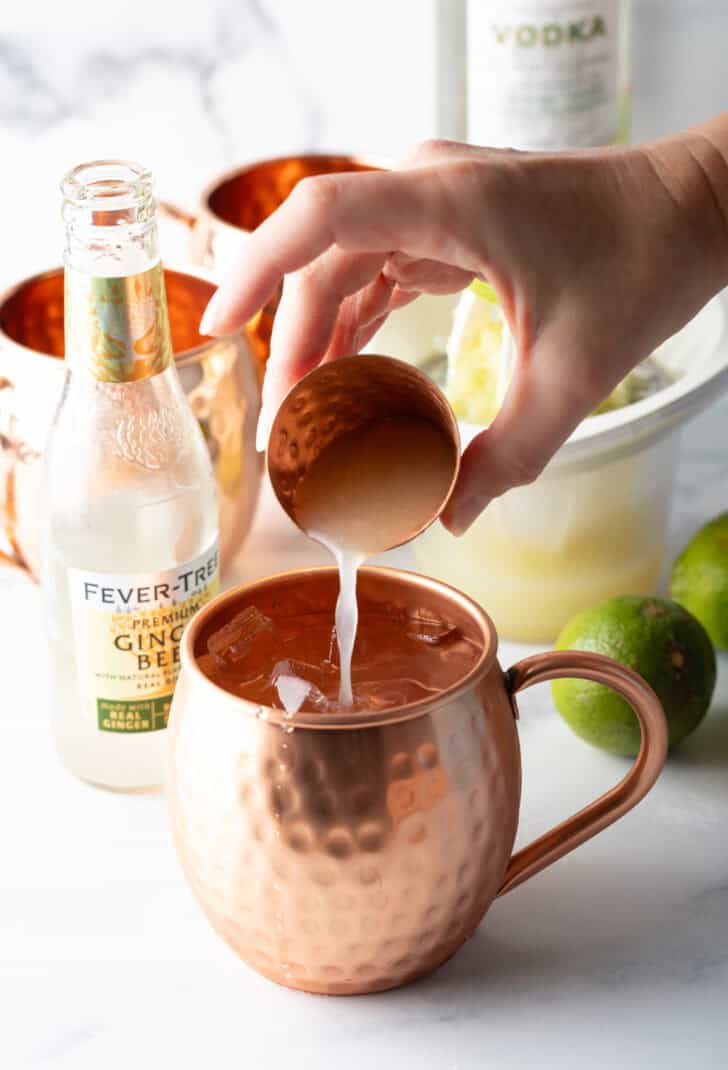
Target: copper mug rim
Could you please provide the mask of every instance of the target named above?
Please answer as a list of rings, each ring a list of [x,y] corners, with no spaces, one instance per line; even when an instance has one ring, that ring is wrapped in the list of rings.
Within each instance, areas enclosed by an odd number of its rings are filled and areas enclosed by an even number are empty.
[[[0,344],[7,344],[44,358],[49,358],[63,363],[64,356],[37,348],[15,337],[6,330],[2,321],[2,311],[9,302],[27,288],[48,279],[63,275],[65,269],[63,264],[58,264],[25,277],[13,283],[0,293]],[[208,286],[210,297],[218,285],[211,271],[204,267],[187,261],[181,262],[174,258],[170,260],[163,260],[163,272],[178,276],[188,276]],[[206,350],[218,340],[210,336],[200,336],[200,342],[174,353],[175,363],[179,368],[195,363],[202,357],[202,350]],[[250,344],[247,328],[244,326],[231,334],[244,334]]]
[[[319,151],[310,153],[290,154],[283,154],[271,157],[261,157],[228,169],[212,178],[204,185],[200,194],[196,213],[187,213],[166,202],[162,203],[164,210],[193,225],[202,217],[237,234],[251,233],[244,228],[229,222],[211,206],[210,201],[214,194],[224,185],[262,168],[275,168],[290,162],[301,161],[320,163],[338,161],[346,161],[364,169],[377,170],[390,170],[395,166],[393,161],[375,154],[349,153],[342,151]],[[330,169],[327,173],[343,173]]]
[[[369,566],[362,571],[364,597],[398,611],[446,604],[468,636],[473,625],[485,642],[478,662],[460,679],[431,698],[375,714],[298,714],[292,719],[223,690],[205,677],[194,656],[194,639],[202,656],[206,622],[223,606],[267,588],[257,607],[274,611],[281,603],[281,584],[288,586],[290,610],[295,613],[301,585],[308,579],[312,587],[300,603],[314,613],[330,605],[336,569],[305,569],[263,579],[222,594],[200,611],[186,629],[182,643],[182,673],[170,715],[167,785],[176,840],[188,881],[216,929],[242,958],[265,976],[293,988],[340,995],[384,990],[413,980],[439,966],[467,940],[495,898],[508,892],[621,818],[651,789],[663,765],[668,745],[667,721],[655,692],[632,669],[589,651],[551,651],[524,658],[504,672],[496,659],[496,629],[481,606],[442,582],[402,570]],[[414,841],[396,833],[408,814],[416,814],[436,838],[422,848],[430,861],[448,851],[453,839],[479,860],[468,882],[469,900],[451,898],[444,921],[459,920],[454,933],[430,944],[426,916],[418,915],[409,929],[410,963],[390,961],[367,924],[367,942],[355,951],[342,944],[345,967],[333,981],[326,965],[339,948],[313,945],[296,929],[299,890],[320,893],[322,883],[311,865],[340,855],[315,838],[311,863],[299,856],[309,848],[283,836],[282,821],[290,833],[299,823],[327,831],[359,821],[356,814],[317,809],[316,793],[326,781],[326,764],[341,760],[348,752],[355,770],[375,780],[393,832],[391,857],[387,859],[377,831],[386,888],[406,892],[399,861]],[[639,753],[618,784],[512,855],[520,807],[520,748],[514,722],[517,715],[516,692],[561,677],[585,679],[609,686],[633,708],[642,729]],[[449,738],[452,712],[460,710],[477,771],[461,779],[459,762],[440,788],[428,777],[423,797],[406,781],[403,797],[391,793],[393,760],[411,755],[421,738],[413,719],[424,718],[428,739]],[[250,873],[267,874],[280,858],[283,851],[282,893],[286,891],[286,858],[296,859],[291,926],[277,931],[269,952],[258,934],[266,926],[270,884],[248,883]],[[478,850],[471,822],[490,828],[491,848]],[[424,892],[440,896],[434,869],[423,868]],[[449,796],[461,805],[455,826],[450,811],[437,805]],[[354,878],[347,839],[341,878]],[[368,917],[368,903],[352,901],[353,919]],[[309,799],[301,816],[290,805],[298,796]],[[258,810],[275,830],[275,840],[258,823]],[[251,901],[239,912],[241,880]],[[364,954],[368,976],[361,977],[355,961]],[[356,731],[348,746],[342,728]],[[436,808],[446,822],[425,813]],[[298,734],[275,738],[288,727]],[[197,808],[204,821],[188,820]],[[480,733],[477,726],[490,722],[490,730]],[[248,785],[254,783],[257,795],[251,800]],[[290,962],[302,963],[293,977]],[[289,787],[276,790],[281,777]]]
[[[427,415],[447,439],[452,453],[452,465],[449,483],[436,508],[410,528],[399,530],[396,540],[383,549],[390,550],[406,544],[421,534],[442,515],[453,493],[459,477],[461,464],[461,437],[457,418],[447,398],[434,381],[418,368],[393,356],[368,353],[343,357],[318,365],[292,386],[280,404],[271,428],[266,451],[266,466],[271,485],[281,506],[293,522],[300,528],[292,492],[286,488],[285,465],[288,458],[280,455],[277,446],[281,434],[285,434],[289,450],[291,427],[301,397],[320,397],[327,388],[343,389],[355,396],[359,393],[356,376],[366,371],[366,379],[371,380],[372,369],[379,378],[379,391],[383,404],[378,403],[380,410],[376,415],[387,415],[387,386],[393,387],[399,379],[406,378],[412,398],[412,411],[416,414],[424,399]],[[313,446],[307,450],[297,446],[299,471],[306,470],[323,447]],[[357,422],[363,427],[371,418],[371,413]],[[327,449],[335,440],[335,435],[326,443]],[[340,409],[334,408],[334,416],[340,416]]]
[[[194,207],[188,209],[164,198],[159,202],[160,212],[168,221],[183,225],[190,233],[193,259],[212,264],[218,277],[227,258],[220,253],[225,248],[229,254],[284,202],[299,181],[318,175],[392,170],[395,165],[392,159],[337,150],[252,158],[211,177],[194,199]],[[279,287],[249,320],[249,332],[262,366],[268,358],[272,324],[280,293]]]
[[[338,584],[338,569],[334,566],[321,566],[288,570],[239,585],[221,593],[199,610],[184,632],[181,649],[182,666],[217,694],[237,702],[246,716],[259,717],[264,710],[266,723],[305,729],[359,729],[383,726],[416,719],[471,690],[490,670],[497,656],[498,638],[494,623],[481,606],[459,590],[441,581],[413,572],[386,566],[365,565],[358,570],[359,581],[378,577],[427,595],[430,601],[434,593],[447,606],[456,606],[475,626],[482,641],[482,649],[471,669],[457,681],[433,695],[409,704],[378,711],[341,712],[326,714],[299,711],[292,720],[282,709],[263,706],[232,694],[213,682],[198,665],[195,644],[203,628],[209,619],[232,602],[249,598],[253,605],[255,594],[276,584],[285,585],[296,579],[319,576],[331,580],[335,588]]]

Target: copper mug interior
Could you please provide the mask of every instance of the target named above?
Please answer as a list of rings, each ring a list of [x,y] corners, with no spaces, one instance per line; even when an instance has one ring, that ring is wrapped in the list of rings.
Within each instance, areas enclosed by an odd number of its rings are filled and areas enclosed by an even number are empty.
[[[17,284],[0,301],[0,526],[13,552],[2,556],[4,562],[21,566],[38,578],[38,488],[43,450],[64,379],[64,269],[56,268]],[[250,526],[262,475],[262,461],[255,449],[255,430],[258,416],[260,384],[258,365],[244,332],[219,340],[204,338],[198,331],[201,315],[214,290],[214,284],[198,274],[166,268],[165,280],[175,361],[186,395],[206,437],[216,478],[220,508],[221,550],[223,561],[229,561],[240,546]]]
[[[382,169],[383,163],[365,157],[342,154],[306,154],[264,160],[240,167],[212,180],[202,192],[199,213],[191,214],[165,202],[161,206],[164,214],[186,224],[192,230],[191,253],[194,262],[213,268],[220,257],[221,247],[232,248],[237,244],[235,231],[252,232],[279,207],[302,179],[331,173],[358,172]],[[247,325],[263,365],[267,359],[274,316],[280,297],[280,288],[274,296]]]
[[[435,697],[401,708],[349,713],[299,713],[289,722],[280,710],[260,708],[215,686],[197,666],[211,632],[249,604],[275,619],[308,612],[333,612],[338,586],[337,571],[327,568],[284,574],[221,594],[194,618],[183,638],[182,669],[169,720],[167,792],[173,833],[185,876],[213,927],[247,964],[280,984],[310,992],[342,995],[373,992],[401,985],[431,971],[453,955],[478,926],[492,901],[621,817],[648,792],[663,766],[667,745],[666,721],[656,695],[638,675],[604,657],[582,652],[552,652],[525,659],[504,674],[496,658],[496,633],[488,616],[467,597],[441,583],[411,573],[367,567],[358,574],[360,612],[376,607],[403,620],[426,613],[458,627],[481,648],[466,676]],[[642,747],[633,767],[615,788],[513,856],[522,784],[514,692],[558,675],[593,679],[616,689],[633,706],[642,728]]]
[[[447,399],[431,378],[411,365],[391,357],[372,354],[344,358],[318,366],[292,387],[280,405],[271,429],[267,451],[267,469],[273,490],[287,514],[298,524],[297,494],[319,456],[340,438],[354,433],[365,434],[367,427],[385,419],[419,418],[437,428],[447,442],[449,453],[449,487],[433,513],[418,518],[416,526],[402,529],[387,548],[391,549],[416,537],[442,513],[456,483],[460,466],[460,438],[457,419]]]

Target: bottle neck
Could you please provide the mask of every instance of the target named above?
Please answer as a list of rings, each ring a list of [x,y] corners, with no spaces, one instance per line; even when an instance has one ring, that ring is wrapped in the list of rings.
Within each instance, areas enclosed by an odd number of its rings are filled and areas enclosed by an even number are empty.
[[[66,241],[64,255],[65,266],[79,272],[96,277],[122,277],[143,272],[153,267],[160,260],[159,243],[156,218],[147,221],[143,225],[123,222],[112,225],[75,221],[66,224]]]
[[[151,175],[138,166],[120,161],[103,161],[78,167],[68,175],[61,186],[64,194],[63,215],[66,227],[65,268],[65,327],[67,360],[74,370],[82,370],[101,381],[123,383],[138,381],[164,371],[173,360],[163,272],[161,267]]]

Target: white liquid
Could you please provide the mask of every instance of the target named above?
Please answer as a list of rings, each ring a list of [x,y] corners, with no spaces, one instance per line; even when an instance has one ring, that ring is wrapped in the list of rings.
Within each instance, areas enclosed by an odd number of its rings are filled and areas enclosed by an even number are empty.
[[[351,671],[352,659],[358,624],[358,607],[356,595],[357,570],[366,559],[364,555],[355,552],[336,549],[335,554],[339,571],[340,588],[336,606],[335,621],[340,663],[340,679],[339,702],[345,706],[351,706],[353,702]]]
[[[367,555],[359,551],[342,549],[319,533],[310,530],[308,534],[328,548],[335,557],[339,573],[339,591],[335,613],[335,626],[339,656],[340,672],[339,703],[343,706],[350,707],[353,703],[353,694],[351,666],[358,625],[358,607],[356,595],[357,569],[367,560]]]
[[[439,429],[422,419],[385,420],[340,437],[316,459],[299,489],[295,505],[297,520],[303,529],[332,552],[339,568],[340,589],[336,607],[335,620],[340,666],[340,705],[350,707],[353,703],[351,667],[358,622],[356,591],[357,570],[369,557],[411,538],[436,514],[447,494],[452,476],[452,446]]]

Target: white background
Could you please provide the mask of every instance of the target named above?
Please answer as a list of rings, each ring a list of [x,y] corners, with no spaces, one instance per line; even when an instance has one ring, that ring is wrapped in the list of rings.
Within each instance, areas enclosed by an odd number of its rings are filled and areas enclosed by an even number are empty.
[[[108,155],[139,158],[154,170],[161,194],[192,206],[202,185],[216,172],[245,160],[317,147],[399,156],[423,137],[435,134],[435,0],[127,0],[118,6],[81,0],[0,0],[0,286],[59,260],[62,237],[58,220],[58,181],[67,168],[82,160]],[[728,4],[723,0],[634,0],[634,133],[637,138],[652,137],[700,120],[728,106],[725,58],[728,41]]]
[[[485,924],[453,962],[424,982],[384,996],[337,1002],[298,995],[264,982],[240,964],[210,930],[180,876],[168,834],[162,798],[99,793],[68,776],[55,761],[47,725],[48,683],[42,671],[40,612],[36,591],[23,580],[0,582],[0,1066],[5,1070],[135,1070],[173,1065],[181,1070],[364,1070],[412,1067],[418,1070],[548,1070],[552,1067],[599,1070],[721,1070],[726,1066],[728,729],[728,677],[724,656],[715,704],[702,728],[671,759],[657,788],[635,813],[493,907]],[[139,157],[157,172],[161,193],[191,206],[209,175],[243,160],[305,148],[337,148],[397,155],[434,130],[432,3],[428,0],[135,0],[116,5],[66,0],[0,0],[0,285],[60,260],[57,181],[73,162],[106,154]],[[668,132],[728,107],[728,0],[636,0],[634,39],[634,130],[639,138]],[[522,842],[575,810],[624,774],[624,763],[581,744],[554,714],[547,687],[523,697],[520,729],[524,761]],[[678,492],[669,549],[671,556],[702,521],[727,507],[726,398],[687,429],[677,476]],[[249,573],[282,567],[271,540],[259,537],[245,557]],[[504,643],[504,666],[523,652]]]

